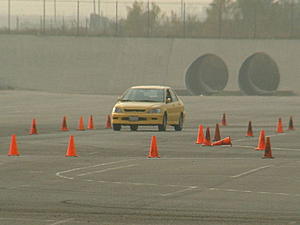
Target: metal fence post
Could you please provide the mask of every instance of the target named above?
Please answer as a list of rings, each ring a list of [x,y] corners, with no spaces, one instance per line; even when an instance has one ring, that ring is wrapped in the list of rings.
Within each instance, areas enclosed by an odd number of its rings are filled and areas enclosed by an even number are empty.
[[[46,21],[45,23],[46,17],[46,0],[43,0],[43,12],[42,27],[42,32],[45,33],[46,29],[45,25],[46,27]]]
[[[54,0],[54,6],[53,4],[54,10],[54,24],[56,28],[57,18],[56,11],[57,13],[56,9],[57,11],[56,4],[56,0]]]
[[[185,39],[186,35],[186,4],[184,1],[183,6],[183,36]]]
[[[10,34],[11,26],[11,0],[8,0],[8,31]]]
[[[116,19],[115,17],[116,20],[115,27],[116,25],[115,30],[116,28],[115,35],[118,36],[118,1],[116,1],[116,7],[115,11],[116,15]]]
[[[148,0],[147,5],[147,37],[151,36],[150,35],[150,1]]]
[[[80,4],[79,0],[77,2],[77,37],[79,35],[79,31],[80,17],[79,18],[80,10]]]

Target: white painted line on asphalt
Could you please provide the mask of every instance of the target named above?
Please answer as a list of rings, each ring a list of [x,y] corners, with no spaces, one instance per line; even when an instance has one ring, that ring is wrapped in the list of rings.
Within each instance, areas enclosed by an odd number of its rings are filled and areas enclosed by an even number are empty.
[[[44,219],[40,219],[24,218],[8,218],[2,217],[4,218],[0,218],[0,220],[4,220],[9,221],[9,220],[16,221],[34,221],[49,222],[54,222],[55,220]]]
[[[293,225],[298,223],[295,221],[291,221],[293,222],[288,223],[288,225]]]
[[[238,174],[230,177],[233,178],[237,178],[250,174],[254,173],[260,170],[268,168],[274,166],[272,165],[268,165],[266,166],[260,167],[247,171],[240,174]]]
[[[48,224],[51,225],[58,225],[73,221],[75,219],[73,218],[68,218],[70,219],[61,220],[54,223]]]
[[[258,194],[271,195],[283,196],[292,197],[300,197],[300,194],[284,193],[268,192],[261,192],[246,190],[227,189],[215,188],[209,188],[210,191],[216,191],[231,192],[248,193]]]
[[[198,188],[199,187],[193,186],[177,191],[163,194],[159,194],[164,197],[173,195],[185,192],[194,190]]]
[[[61,178],[68,179],[74,179],[74,177],[71,177],[63,175],[62,174],[68,173],[76,171],[88,169],[97,167],[102,166],[110,165],[119,163],[126,162],[134,160],[137,160],[135,159],[129,159],[125,160],[122,160],[116,161],[105,163],[104,163],[90,166],[74,168],[69,170],[61,171],[57,172],[56,175],[57,176]]]
[[[232,139],[232,141],[236,142],[249,140],[254,138],[252,137],[246,137],[248,138],[236,139]],[[279,133],[277,134],[267,135],[265,136],[273,137],[287,135],[287,133]]]
[[[139,165],[137,164],[132,164],[130,165],[117,167],[109,168],[101,170],[88,172],[79,174],[76,176],[84,176],[92,174],[101,173],[103,173],[109,171],[122,169],[127,168],[133,167]]]
[[[299,151],[300,153],[300,149],[283,148],[276,148],[272,147],[272,150],[287,151]],[[247,148],[249,148],[255,150],[255,147],[254,146],[240,145],[233,145],[232,147]]]

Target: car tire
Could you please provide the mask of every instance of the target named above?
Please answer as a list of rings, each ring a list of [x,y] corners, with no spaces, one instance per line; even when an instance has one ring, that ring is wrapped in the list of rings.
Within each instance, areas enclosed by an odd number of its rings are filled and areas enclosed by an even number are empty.
[[[120,131],[121,129],[121,125],[119,124],[113,124],[113,126],[112,126],[114,131]]]
[[[130,125],[130,130],[133,131],[137,131],[138,129],[138,125]]]
[[[178,124],[174,126],[175,131],[182,131],[183,127],[183,115],[181,114],[179,118]]]
[[[158,130],[161,131],[166,131],[167,123],[167,114],[164,114],[162,124],[160,125],[158,125]]]

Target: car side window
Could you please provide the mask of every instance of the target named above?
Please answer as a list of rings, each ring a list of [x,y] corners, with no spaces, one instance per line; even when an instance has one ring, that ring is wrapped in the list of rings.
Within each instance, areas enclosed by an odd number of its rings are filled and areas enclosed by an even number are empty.
[[[170,92],[172,99],[173,102],[177,102],[178,100],[178,99],[174,91],[172,90],[170,90]]]
[[[172,98],[172,96],[169,89],[167,89],[166,94],[166,101],[168,98],[171,99],[171,103],[173,101]]]

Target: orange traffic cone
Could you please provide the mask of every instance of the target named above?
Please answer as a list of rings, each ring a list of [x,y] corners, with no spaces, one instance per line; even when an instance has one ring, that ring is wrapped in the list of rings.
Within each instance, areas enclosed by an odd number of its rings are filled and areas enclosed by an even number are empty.
[[[266,144],[264,156],[263,158],[273,158],[272,153],[270,139],[270,137],[266,137]]]
[[[217,141],[221,140],[220,130],[219,129],[219,124],[216,124],[215,133],[213,141]]]
[[[212,143],[212,146],[223,145],[231,145],[232,146],[231,138],[230,137],[226,137],[226,138],[220,140]]]
[[[158,158],[160,157],[158,153],[158,149],[157,145],[156,136],[152,136],[150,148],[148,156],[148,158]]]
[[[9,149],[8,156],[19,156],[18,148],[17,145],[16,140],[16,136],[15,134],[11,136],[11,141]]]
[[[111,120],[111,116],[109,115],[107,115],[106,126],[105,128],[110,129],[112,128]]]
[[[293,120],[292,116],[290,116],[289,123],[288,131],[289,130],[291,130],[289,131],[294,130]]]
[[[83,118],[81,115],[79,122],[77,131],[78,130],[84,131],[85,130],[84,125]]]
[[[210,129],[211,128],[207,127],[206,132],[206,134],[202,144],[204,146],[211,146],[210,130]]]
[[[245,135],[248,137],[253,137],[254,135],[253,134],[252,127],[252,123],[253,122],[249,121],[247,134]]]
[[[93,117],[94,116],[90,115],[88,123],[88,127],[86,128],[90,129],[94,129]]]
[[[65,115],[63,118],[62,124],[61,131],[68,131],[69,130],[67,126],[67,120]]]
[[[36,123],[36,119],[33,119],[32,121],[32,125],[30,131],[30,135],[37,134],[38,134],[37,131]]]
[[[74,136],[70,136],[68,147],[66,153],[66,155],[64,156],[69,157],[75,157],[77,156],[76,151],[74,140]]]
[[[283,129],[282,120],[280,117],[278,120],[277,130],[275,131],[278,133],[283,133],[284,132]]]
[[[223,126],[227,126],[226,114],[224,112],[223,114],[221,124]]]
[[[197,139],[196,144],[202,144],[204,139],[203,126],[204,125],[199,125],[198,131],[198,135]]]
[[[258,143],[258,147],[257,145],[256,150],[265,150],[265,132],[266,131],[262,130],[261,129],[259,138]]]

